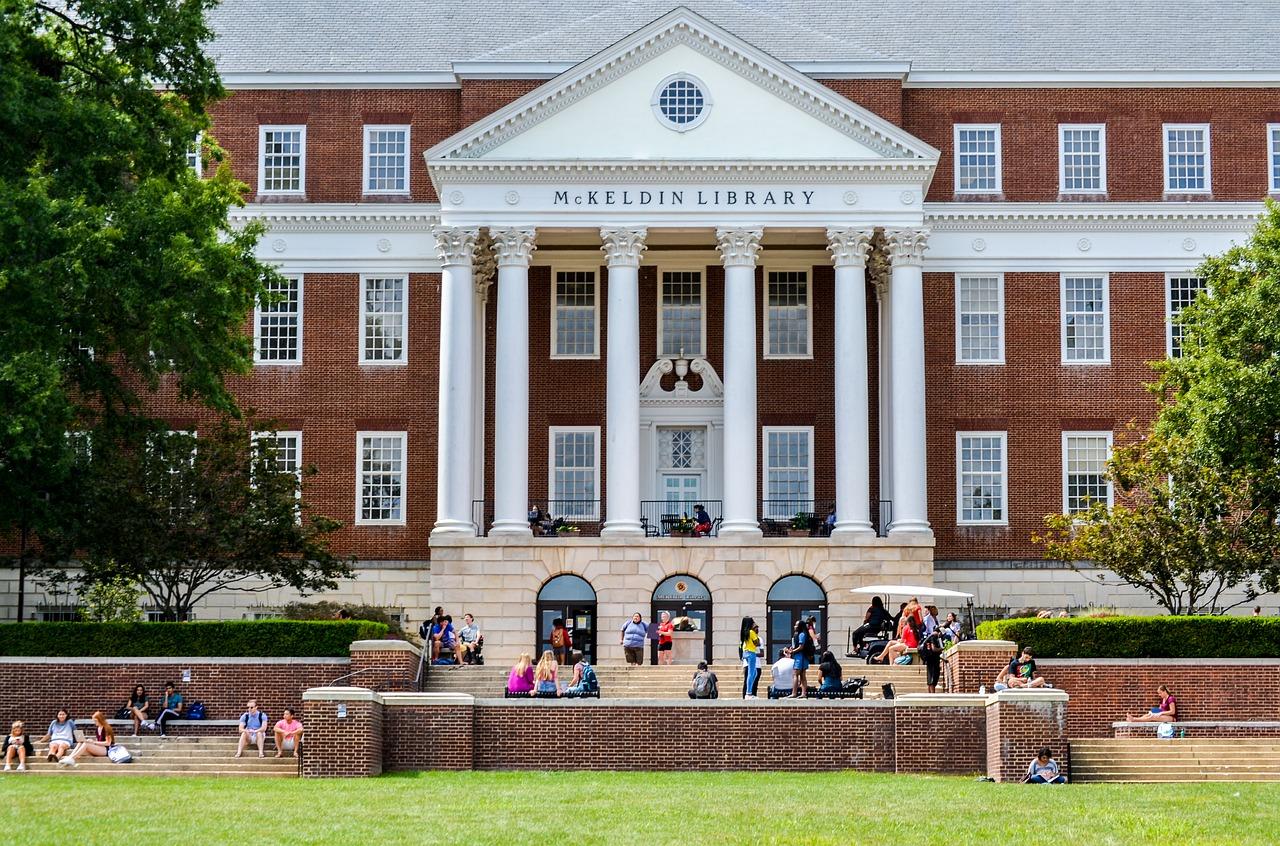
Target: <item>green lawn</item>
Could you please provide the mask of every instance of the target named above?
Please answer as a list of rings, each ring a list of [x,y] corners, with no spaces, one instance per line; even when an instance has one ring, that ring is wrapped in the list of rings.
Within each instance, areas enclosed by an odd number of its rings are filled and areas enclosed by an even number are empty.
[[[3,776],[0,784],[0,842],[20,844],[108,844],[177,843],[189,846],[220,844],[475,844],[680,844],[767,843],[896,844],[1062,846],[1093,844],[1275,844],[1280,836],[1280,784],[1108,785],[1049,787],[980,783],[969,779],[859,774],[554,773],[428,773],[342,781]]]

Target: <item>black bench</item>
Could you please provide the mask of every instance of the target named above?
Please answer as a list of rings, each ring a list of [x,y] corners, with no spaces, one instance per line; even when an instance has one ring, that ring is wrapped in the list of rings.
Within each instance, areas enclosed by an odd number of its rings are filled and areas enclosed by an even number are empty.
[[[532,692],[515,692],[504,689],[504,698],[550,699],[563,698],[600,698],[600,690],[580,693]]]

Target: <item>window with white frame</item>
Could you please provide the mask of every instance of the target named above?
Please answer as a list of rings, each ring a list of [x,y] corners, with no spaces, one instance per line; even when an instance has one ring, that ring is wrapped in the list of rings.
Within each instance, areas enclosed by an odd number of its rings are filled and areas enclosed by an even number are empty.
[[[72,463],[78,466],[83,466],[89,463],[92,457],[92,432],[84,430],[70,430],[65,433],[66,443],[72,459]]]
[[[187,165],[198,177],[203,176],[203,133],[198,131],[192,143],[188,148],[186,156]]]
[[[998,274],[958,275],[956,281],[957,325],[957,362],[962,363],[1002,363],[1004,359],[1003,316],[1003,277]]]
[[[306,126],[260,126],[259,194],[303,194],[305,186],[305,164]]]
[[[364,130],[364,194],[405,194],[409,192],[409,140],[410,130],[409,126],[365,125]]]
[[[813,427],[764,427],[763,434],[764,462],[764,516],[770,519],[790,519],[799,511],[811,512],[814,507],[814,464],[812,447]]]
[[[988,431],[984,432],[957,432],[957,490],[958,524],[1007,524],[1006,498],[1007,482],[1007,437],[1005,432]]]
[[[688,357],[699,357],[704,355],[704,300],[703,275],[701,271],[662,271],[660,275],[658,329],[659,336],[658,353],[659,357],[673,357],[681,355]]]
[[[555,272],[552,309],[552,358],[598,358],[598,344],[599,330],[597,284],[596,272],[592,270],[561,270]]]
[[[600,432],[599,427],[551,427],[550,432],[550,475],[548,513],[553,517],[568,519],[599,520],[600,458],[599,444]]]
[[[365,364],[405,364],[407,360],[406,342],[407,330],[407,278],[403,276],[361,277],[362,287],[360,313],[360,363]]]
[[[1110,506],[1112,493],[1110,484],[1106,477],[1106,462],[1110,456],[1112,432],[1063,432],[1063,463],[1064,513],[1077,514],[1087,511],[1092,503],[1103,502]]]
[[[293,474],[301,484],[302,467],[301,462],[301,445],[302,433],[298,431],[268,431],[253,433],[253,442],[264,445],[269,468],[277,472]]]
[[[406,443],[406,432],[359,432],[357,436],[357,493],[356,524],[405,524],[404,500]]]
[[[971,125],[957,124],[954,129],[955,163],[955,192],[960,193],[980,193],[984,194],[999,193],[1002,189],[1001,158],[1001,125]]]
[[[301,276],[286,276],[279,280],[269,282],[266,287],[266,298],[260,298],[255,313],[255,362],[262,364],[300,364],[302,360],[302,330],[303,284]]]
[[[771,270],[766,273],[765,342],[765,358],[811,358],[810,282],[808,270]]]
[[[1109,359],[1108,304],[1108,279],[1106,275],[1077,276],[1063,274],[1061,284],[1062,333],[1062,360],[1064,364],[1085,363],[1107,363]]]
[[[170,475],[181,472],[181,465],[185,463],[190,468],[195,462],[198,443],[198,433],[194,430],[169,430],[163,434],[148,436],[147,447],[161,458],[168,466]]]
[[[1269,188],[1270,193],[1280,193],[1280,124],[1270,124],[1268,128]]]
[[[1168,275],[1167,280],[1167,312],[1168,322],[1167,349],[1169,357],[1174,358],[1180,357],[1184,326],[1176,320],[1184,308],[1193,303],[1200,292],[1207,289],[1206,279],[1191,275]]]
[[[1165,191],[1169,193],[1209,193],[1211,185],[1209,124],[1165,124],[1164,129],[1165,180]]]
[[[1103,193],[1106,189],[1106,144],[1105,125],[1089,125],[1063,124],[1059,126],[1060,182],[1060,192],[1066,194]]]

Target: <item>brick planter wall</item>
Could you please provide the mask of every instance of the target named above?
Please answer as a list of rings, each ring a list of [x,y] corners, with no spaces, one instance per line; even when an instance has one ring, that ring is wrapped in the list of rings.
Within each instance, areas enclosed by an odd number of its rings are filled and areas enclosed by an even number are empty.
[[[1004,691],[989,697],[986,709],[986,731],[987,775],[998,781],[1021,781],[1030,761],[1041,747],[1048,745],[1064,770],[1069,770],[1066,715],[1067,694],[1058,690]]]
[[[59,708],[68,708],[75,719],[84,721],[97,709],[111,716],[124,705],[134,685],[143,684],[155,705],[159,704],[165,682],[172,681],[188,706],[197,701],[205,703],[208,719],[236,719],[244,710],[245,702],[252,697],[275,719],[285,707],[300,708],[303,691],[325,685],[350,671],[347,658],[54,658],[0,657],[0,720],[24,719],[31,725],[46,725]],[[182,670],[191,670],[191,682],[182,682]]]
[[[904,696],[895,701],[895,771],[901,773],[971,774],[985,772],[987,768],[985,695],[929,695]]]
[[[446,694],[422,695],[383,693],[384,709],[383,732],[383,765],[385,770],[469,770],[473,768],[473,710],[471,696],[450,696]]]
[[[306,777],[362,777],[378,775],[382,772],[383,705],[378,694],[368,689],[332,687],[309,690],[305,693],[302,720],[307,731],[303,747],[302,775]],[[339,716],[343,708],[346,715]]]
[[[1174,724],[1176,736],[1191,738],[1273,738],[1280,737],[1280,722],[1270,721],[1246,722],[1231,722],[1187,721]],[[1145,724],[1127,724],[1113,726],[1114,738],[1151,738],[1156,736],[1158,722]]]
[[[381,691],[417,689],[416,681],[421,651],[411,643],[398,640],[369,640],[353,642],[350,647],[350,677],[342,682]]]
[[[977,693],[984,684],[990,690],[999,671],[1007,665],[1016,653],[1016,645],[1008,641],[992,641],[975,640],[961,642],[944,652],[943,679],[947,691],[954,693]]]

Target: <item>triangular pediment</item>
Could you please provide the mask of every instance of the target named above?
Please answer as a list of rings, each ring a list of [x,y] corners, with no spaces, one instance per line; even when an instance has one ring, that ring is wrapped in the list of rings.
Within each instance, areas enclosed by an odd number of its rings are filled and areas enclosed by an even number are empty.
[[[685,8],[678,8],[428,151],[428,161],[559,162],[616,161],[776,161],[780,162],[909,160],[936,162],[939,151]],[[700,115],[691,128],[664,119],[658,96],[675,79],[691,80],[702,97]]]

